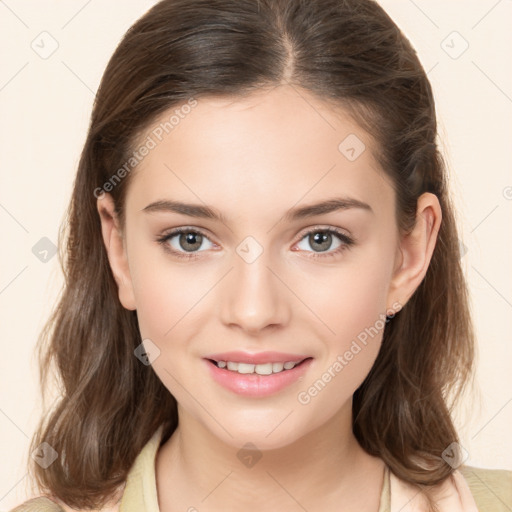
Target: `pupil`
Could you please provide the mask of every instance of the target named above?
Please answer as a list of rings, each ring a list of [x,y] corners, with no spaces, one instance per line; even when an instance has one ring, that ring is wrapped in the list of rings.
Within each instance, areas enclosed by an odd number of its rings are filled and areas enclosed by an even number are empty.
[[[323,243],[323,246],[319,248],[320,252],[328,250],[331,244],[331,240],[332,236],[330,233],[326,233],[318,232],[310,236],[310,243],[312,239],[312,241],[311,245],[317,244],[322,245]]]
[[[187,233],[180,236],[180,247],[186,251],[191,252],[195,249],[198,249],[201,245],[202,235],[197,233]],[[185,243],[183,243],[183,238],[185,238]],[[189,245],[188,248],[185,244]],[[190,247],[190,245],[193,246],[194,247]]]

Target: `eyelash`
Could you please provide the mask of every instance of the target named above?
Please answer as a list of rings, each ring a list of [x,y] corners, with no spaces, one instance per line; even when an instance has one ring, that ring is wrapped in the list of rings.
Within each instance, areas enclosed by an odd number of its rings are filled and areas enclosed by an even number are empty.
[[[315,228],[303,234],[299,241],[299,242],[308,236],[315,233],[325,233],[332,234],[338,237],[343,244],[336,249],[325,253],[313,252],[311,256],[307,256],[313,259],[334,257],[346,250],[348,250],[356,241],[338,229],[330,227],[331,228]],[[208,236],[200,230],[195,228],[179,227],[157,238],[157,242],[162,245],[165,251],[179,258],[186,260],[194,260],[198,258],[201,251],[188,253],[181,252],[170,248],[167,242],[176,235],[183,233],[199,234],[208,239],[209,240]]]

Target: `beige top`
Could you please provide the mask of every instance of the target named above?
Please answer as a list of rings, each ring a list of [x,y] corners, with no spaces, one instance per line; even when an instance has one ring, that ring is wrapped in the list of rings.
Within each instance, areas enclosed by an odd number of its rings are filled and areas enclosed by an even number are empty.
[[[454,473],[452,478],[445,481],[442,489],[446,489],[441,500],[437,503],[441,511],[456,512],[512,512],[512,471],[483,469],[470,466],[462,466]],[[155,471],[155,461],[164,428],[160,427],[140,452],[129,472],[119,505],[107,511],[130,512],[159,512]],[[427,509],[416,489],[399,479],[386,468],[378,512],[421,512]],[[27,501],[10,512],[64,512],[59,505],[45,497],[40,497]]]

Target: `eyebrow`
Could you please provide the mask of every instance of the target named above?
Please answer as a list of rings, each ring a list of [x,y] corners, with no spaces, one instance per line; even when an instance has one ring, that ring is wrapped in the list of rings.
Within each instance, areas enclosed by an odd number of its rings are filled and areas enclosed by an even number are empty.
[[[290,209],[284,216],[284,220],[288,222],[316,216],[341,210],[356,209],[361,209],[374,214],[373,210],[370,205],[354,198],[345,197],[335,198],[317,203],[298,207]],[[164,212],[184,214],[191,217],[212,219],[226,223],[226,219],[224,215],[213,208],[206,205],[193,204],[169,200],[158,200],[145,207],[142,211],[149,213],[154,212]]]

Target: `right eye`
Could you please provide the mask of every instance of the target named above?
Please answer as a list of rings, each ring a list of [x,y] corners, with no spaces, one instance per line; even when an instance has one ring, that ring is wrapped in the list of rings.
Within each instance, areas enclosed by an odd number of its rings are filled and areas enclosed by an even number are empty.
[[[197,257],[197,252],[204,252],[199,250],[205,241],[207,241],[213,245],[206,235],[196,229],[181,227],[172,230],[157,239],[157,241],[165,248],[163,249],[178,257],[185,258],[193,258]]]

